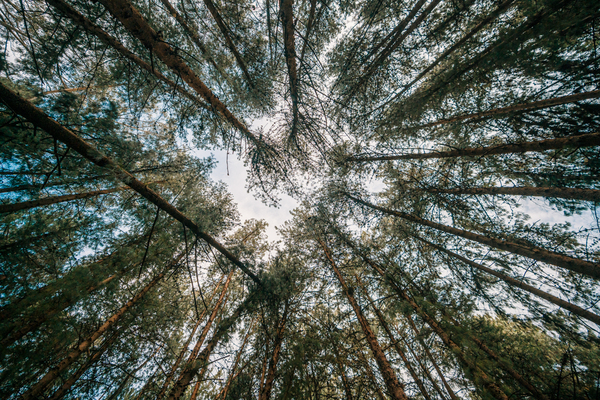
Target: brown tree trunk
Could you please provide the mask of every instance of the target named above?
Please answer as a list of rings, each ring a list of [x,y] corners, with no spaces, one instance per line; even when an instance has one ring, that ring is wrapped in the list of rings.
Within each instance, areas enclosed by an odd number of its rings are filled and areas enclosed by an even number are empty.
[[[546,263],[558,266],[596,279],[600,279],[600,267],[598,264],[570,257],[540,248],[482,235],[441,224],[431,221],[406,213],[385,208],[372,204],[352,196],[346,195],[350,198],[359,203],[387,214],[393,215],[412,222],[481,243],[491,247],[506,251]]]
[[[436,249],[437,249],[453,257],[474,268],[478,269],[494,276],[504,281],[512,286],[522,289],[546,300],[560,307],[570,311],[577,315],[594,323],[600,326],[600,316],[550,294],[527,284],[517,279],[508,276],[465,258],[451,251],[417,236],[413,236],[417,239]]]
[[[109,339],[105,340],[101,347],[90,356],[88,360],[70,377],[64,382],[61,386],[48,400],[59,400],[70,390],[72,386],[91,366],[97,362],[104,353],[117,337],[119,332],[115,332]]]
[[[139,11],[128,0],[99,0],[109,12],[123,24],[123,26],[147,48],[155,54],[158,58],[191,87],[219,114],[222,116],[237,129],[243,133],[247,139],[258,145],[261,145],[261,140],[255,137],[244,124],[233,115],[230,111],[204,83],[168,43],[162,40],[160,36],[147,22]]]
[[[459,188],[443,189],[433,188],[424,190],[431,193],[441,193],[463,195],[467,194],[474,195],[499,195],[504,194],[518,196],[543,197],[548,197],[600,202],[600,190],[589,189],[571,188],[545,187],[478,187],[474,188]]]
[[[0,97],[11,110],[42,129],[54,138],[62,142],[96,165],[110,170],[115,177],[184,225],[196,235],[222,254],[260,286],[261,282],[256,275],[249,270],[247,266],[211,236],[203,231],[189,218],[168,202],[157,193],[141,182],[111,159],[102,153],[68,129],[61,125],[39,109],[24,99],[0,82]]]
[[[227,46],[235,58],[239,67],[242,71],[247,82],[250,88],[254,88],[254,84],[251,78],[246,65],[244,61],[232,40],[230,35],[229,30],[217,9],[212,0],[203,0],[206,6],[210,12],[218,26],[225,40]]]
[[[371,328],[363,314],[351,291],[349,289],[343,277],[337,267],[328,248],[322,240],[316,239],[321,246],[327,259],[340,283],[345,294],[356,315],[371,350],[386,384],[390,395],[395,400],[399,399],[407,400],[403,388],[399,382],[396,375]]]
[[[230,373],[227,381],[223,388],[219,393],[215,399],[215,400],[219,400],[221,398],[226,399],[229,388],[231,384],[246,366],[242,366],[236,373],[236,370],[242,355],[247,342],[253,329],[254,324],[254,320],[250,325],[250,326],[245,336]]]
[[[373,384],[377,393],[378,397],[379,400],[386,400],[386,398],[379,385],[378,384],[376,377],[374,375],[370,365],[364,354],[361,349],[358,349],[358,354],[361,359],[365,365],[365,369],[367,376],[369,379]]]
[[[193,362],[186,366],[179,379],[169,395],[168,400],[175,400],[180,398],[183,394],[191,381],[197,373],[199,369],[203,368],[208,361],[208,359],[213,349],[220,340],[223,335],[229,330],[242,314],[252,299],[251,297],[250,297],[234,310],[232,314],[221,322],[216,329],[207,345]]]
[[[161,0],[161,2],[167,9],[170,14],[174,17],[201,52],[205,59],[220,73],[222,77],[228,81],[230,80],[225,72],[215,61],[206,48],[197,32],[197,28],[192,28],[188,23],[181,15],[171,4],[168,0]]]
[[[553,98],[527,103],[523,103],[511,106],[475,113],[456,116],[449,118],[422,125],[418,127],[420,129],[471,119],[475,119],[487,117],[493,117],[510,113],[522,111],[532,111],[552,107],[558,105],[571,103],[600,97],[600,90],[593,91],[587,92]]]
[[[290,95],[292,102],[292,111],[293,117],[291,135],[290,133],[291,138],[295,138],[296,134],[299,114],[298,107],[299,96],[298,89],[298,81],[294,33],[293,4],[293,0],[280,0],[280,16],[283,28],[284,56],[285,56],[288,72],[290,87]]]
[[[484,388],[494,397],[499,400],[509,400],[506,395],[496,383],[492,381],[482,369],[468,360],[465,356],[462,350],[450,337],[433,318],[423,311],[421,307],[403,290],[392,280],[390,280],[394,289],[401,299],[405,300],[415,311],[431,328],[448,348],[457,358],[462,366],[468,371],[478,380],[482,383]],[[384,278],[388,275],[376,264],[363,254],[357,254],[370,266]]]
[[[435,369],[443,384],[446,390],[450,396],[452,400],[459,400],[453,390],[448,383],[445,378],[433,356],[429,350],[427,345],[426,345],[421,337],[420,332],[419,332],[410,315],[406,315],[406,319],[411,327],[415,334],[416,339],[418,340]]]
[[[183,346],[178,356],[168,374],[159,394],[157,395],[156,400],[161,400],[164,396],[183,358],[188,349],[190,343],[194,336],[197,329],[202,321],[208,310],[204,309],[197,322],[193,328],[187,340]],[[221,284],[224,277],[221,277],[217,284],[215,288],[208,299],[208,304],[210,304]]]
[[[48,0],[49,4],[56,8],[60,13],[100,39],[104,43],[114,49],[123,56],[139,66],[144,70],[152,74],[157,78],[175,90],[201,107],[207,110],[211,108],[204,102],[168,78],[123,46],[118,40],[111,36],[95,24],[81,14],[74,8],[62,0]]]
[[[371,298],[358,275],[355,275],[358,285],[360,286],[374,311],[380,323],[387,335],[391,345],[395,348],[396,351],[403,361],[413,379],[419,388],[419,389],[426,400],[432,400],[425,388],[423,383],[409,361],[397,340],[395,339],[391,330],[384,317]]]
[[[121,187],[88,192],[43,198],[41,199],[9,204],[0,204],[0,213],[5,213],[14,212],[22,210],[26,210],[38,207],[44,206],[81,199],[85,199],[99,196],[104,194],[108,194],[129,189],[131,188],[125,186]]]
[[[77,360],[81,354],[87,351],[94,342],[98,339],[111,327],[134,305],[151,289],[163,278],[167,271],[181,259],[185,253],[183,253],[175,258],[165,270],[159,274],[112,316],[92,334],[72,349],[66,357],[48,372],[34,385],[22,395],[18,398],[22,400],[34,400],[41,396],[48,385]]]
[[[592,133],[581,135],[562,138],[520,143],[518,144],[507,144],[485,147],[468,148],[455,150],[443,151],[434,151],[427,153],[418,153],[397,155],[377,156],[355,156],[347,157],[345,161],[354,162],[365,162],[420,159],[466,157],[483,156],[501,154],[533,152],[539,152],[547,150],[560,149],[567,147],[591,147],[600,145],[600,133]]]
[[[264,386],[258,397],[259,400],[269,400],[274,381],[281,348],[283,342],[285,329],[289,311],[289,303],[286,299],[282,317],[280,322],[279,322],[274,340],[274,346],[271,358],[269,362],[269,366]]]
[[[337,343],[332,343],[333,347],[334,355],[336,362],[338,366],[340,375],[344,389],[345,394],[346,396],[346,400],[353,400],[353,398],[350,384],[349,383],[347,375],[338,350],[337,349]]]

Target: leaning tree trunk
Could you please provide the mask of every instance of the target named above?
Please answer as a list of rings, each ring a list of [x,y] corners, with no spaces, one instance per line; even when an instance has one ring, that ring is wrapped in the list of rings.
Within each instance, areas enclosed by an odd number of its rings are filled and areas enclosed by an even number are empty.
[[[433,318],[426,313],[422,309],[399,285],[395,284],[395,280],[390,280],[392,287],[399,297],[408,303],[414,310],[431,328],[438,336],[446,346],[457,358],[462,366],[474,377],[481,382],[484,388],[494,397],[499,400],[508,400],[507,396],[497,384],[479,367],[467,359],[462,350],[450,337]],[[387,274],[375,263],[363,254],[357,254],[370,266],[383,277],[386,278]]]
[[[463,149],[444,151],[434,151],[427,153],[420,153],[393,155],[377,156],[354,156],[346,157],[345,161],[352,162],[364,162],[421,159],[431,159],[461,157],[469,157],[530,152],[539,152],[548,150],[561,149],[565,147],[587,147],[600,146],[600,133],[592,133],[575,136],[538,141],[526,142],[515,144],[505,144],[486,147],[467,148]]]
[[[431,193],[438,193],[462,195],[504,195],[524,196],[537,197],[549,197],[558,198],[600,202],[600,190],[575,188],[545,187],[477,187],[475,188],[453,188],[449,189],[429,188],[424,190]]]
[[[440,246],[426,240],[415,235],[414,237],[432,247],[463,262],[463,263],[492,275],[502,280],[512,286],[519,288],[544,299],[552,303],[594,323],[600,326],[600,316],[569,302],[563,300],[559,298],[525,283],[520,280],[513,278],[472,261]]]
[[[327,259],[342,287],[343,291],[354,311],[378,366],[383,377],[391,397],[395,400],[399,399],[404,400],[408,399],[405,394],[402,386],[398,380],[394,370],[389,362],[369,324],[362,312],[352,293],[349,289],[343,277],[337,267],[325,243],[318,238],[317,241],[321,246]]]
[[[426,390],[422,381],[416,372],[400,346],[399,341],[394,336],[390,328],[380,310],[375,305],[375,304],[365,288],[362,281],[357,274],[355,276],[358,284],[361,288],[375,313],[380,323],[387,335],[391,345],[392,345],[402,360],[419,389],[426,400],[431,400],[431,398]]]
[[[167,374],[165,381],[159,393],[156,397],[156,400],[161,400],[164,396],[167,390],[169,385],[172,381],[175,374],[184,356],[188,349],[190,343],[194,336],[197,329],[202,321],[208,310],[204,309],[188,338],[181,350],[171,369]],[[209,305],[219,288],[223,279],[223,275],[218,282],[215,288],[208,299],[208,303]]]
[[[407,213],[389,209],[372,204],[347,194],[350,199],[366,206],[387,214],[396,216],[411,222],[430,227],[450,234],[468,239],[495,248],[530,258],[539,261],[550,264],[600,280],[600,265],[595,263],[574,258],[540,248],[482,235],[430,221]]]
[[[259,394],[258,400],[269,400],[274,381],[281,348],[283,341],[289,309],[289,302],[285,301],[284,311],[281,320],[278,325],[274,342],[273,352],[270,360],[265,382],[261,392]]]
[[[43,395],[44,391],[50,383],[56,379],[59,375],[73,364],[78,359],[80,355],[88,350],[92,344],[121,319],[121,317],[164,277],[167,271],[178,262],[185,253],[175,258],[165,270],[159,274],[139,292],[113,315],[91,335],[85,339],[70,351],[66,357],[48,372],[34,385],[22,395],[18,398],[22,400],[33,400]]]
[[[247,266],[222,245],[207,233],[202,231],[198,225],[154,191],[137,179],[129,172],[71,131],[60,124],[36,107],[0,82],[0,99],[14,112],[23,117],[36,126],[42,129],[54,138],[62,142],[96,165],[108,169],[118,179],[130,187],[152,203],[180,222],[194,233],[198,237],[202,239],[222,254],[260,286],[261,282],[256,275],[249,270]]]

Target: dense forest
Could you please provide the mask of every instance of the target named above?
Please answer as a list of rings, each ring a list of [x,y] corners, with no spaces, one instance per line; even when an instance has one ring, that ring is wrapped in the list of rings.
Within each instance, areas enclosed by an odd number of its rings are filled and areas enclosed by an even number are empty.
[[[0,399],[202,399],[315,400],[338,399],[498,399],[600,399],[600,49],[600,3],[596,0],[260,0],[0,0]],[[291,196],[299,205],[278,229],[279,241],[265,235],[269,219],[244,218],[226,185],[211,178],[217,160],[209,152],[221,152],[245,162],[249,195],[274,208]]]

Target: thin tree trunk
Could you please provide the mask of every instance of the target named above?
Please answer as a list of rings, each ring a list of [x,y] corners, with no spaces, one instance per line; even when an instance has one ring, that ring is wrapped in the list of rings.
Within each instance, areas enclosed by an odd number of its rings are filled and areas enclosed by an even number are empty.
[[[291,134],[290,135],[292,139],[296,138],[297,127],[299,115],[298,104],[299,100],[298,85],[298,80],[296,60],[295,42],[294,35],[293,0],[280,0],[280,16],[283,28],[283,34],[284,54],[286,61],[288,72],[290,87],[290,95],[292,102],[292,111],[293,117]]]
[[[169,13],[173,16],[181,26],[193,42],[198,48],[201,52],[204,57],[221,75],[225,79],[229,82],[230,80],[228,76],[223,69],[219,66],[211,55],[198,34],[196,27],[192,28],[188,23],[181,15],[171,4],[168,0],[161,0],[161,2],[167,9]]]
[[[337,365],[338,365],[340,375],[344,389],[345,394],[346,396],[346,400],[353,400],[351,388],[346,374],[345,369],[343,364],[338,350],[337,349],[338,343],[332,343],[333,350]]]
[[[241,372],[244,368],[244,365],[236,373],[236,370],[242,355],[245,347],[252,331],[254,324],[256,320],[254,320],[251,324],[245,336],[230,373],[227,381],[223,388],[214,400],[218,400],[221,398],[226,399],[229,388],[231,384]]]
[[[343,277],[337,267],[325,243],[321,239],[316,239],[321,246],[324,252],[326,257],[341,285],[344,293],[353,309],[364,333],[370,348],[382,374],[390,395],[395,400],[400,399],[407,400],[403,388],[399,382],[394,370],[391,366],[379,344],[377,339],[361,310],[352,293],[349,289]]]
[[[244,61],[232,40],[230,35],[229,30],[218,11],[214,3],[210,0],[202,0],[210,12],[218,26],[225,40],[227,46],[235,58],[239,67],[242,71],[247,82],[250,88],[254,88],[254,84],[251,78],[246,65]]]
[[[360,78],[359,83],[354,87],[353,93],[360,89],[383,63],[402,43],[421,23],[425,18],[431,14],[431,13],[440,2],[442,0],[432,0],[415,21],[398,37],[393,39],[386,47],[371,65],[365,74]],[[413,12],[419,5],[420,8],[421,1],[413,8]]]
[[[252,300],[252,295],[250,295],[248,299],[237,307],[232,314],[221,322],[216,329],[207,345],[193,362],[187,365],[181,375],[180,378],[169,395],[168,400],[175,400],[181,397],[192,380],[199,370],[205,366],[212,351],[221,338],[235,323]]]
[[[85,199],[99,196],[104,194],[108,194],[130,189],[129,187],[125,186],[115,188],[74,194],[57,196],[22,202],[9,204],[0,204],[0,213],[7,213],[30,209],[38,207],[44,206],[81,199]]]
[[[395,339],[393,334],[383,315],[375,305],[375,304],[365,288],[362,281],[357,274],[355,275],[358,285],[360,286],[374,311],[378,319],[380,324],[384,329],[392,345],[403,361],[409,372],[425,399],[431,400],[431,398],[426,390],[422,381],[418,376],[405,354],[397,340]]]
[[[477,187],[475,188],[461,188],[441,189],[435,188],[425,189],[425,191],[433,193],[442,193],[462,195],[468,194],[473,195],[499,195],[504,194],[517,196],[548,197],[581,200],[587,201],[600,202],[600,190],[575,188],[539,187]]]
[[[169,385],[172,381],[175,374],[184,356],[188,349],[190,343],[194,336],[197,329],[202,321],[208,310],[205,308],[199,318],[197,322],[194,326],[188,338],[182,348],[178,356],[166,377],[166,379],[159,393],[156,397],[156,400],[161,400],[164,396],[167,390]],[[210,304],[221,284],[223,279],[223,275],[218,282],[215,288],[212,293],[208,299],[208,304]]]
[[[163,278],[167,271],[179,261],[186,253],[182,253],[172,261],[166,269],[158,275],[102,325],[91,335],[72,349],[66,357],[48,372],[34,385],[22,395],[19,398],[23,400],[34,400],[41,396],[48,385],[75,362],[81,354],[87,351],[94,342],[98,339],[111,327],[134,305],[151,289]]]
[[[428,347],[421,338],[420,334],[410,315],[405,315],[408,322],[415,334],[416,339],[418,340],[435,369],[443,384],[446,390],[450,396],[452,400],[458,400],[458,398],[450,386],[445,378],[433,356],[429,350]]]
[[[144,70],[152,74],[157,78],[175,90],[201,107],[207,110],[211,108],[204,102],[165,76],[126,48],[115,38],[111,36],[95,24],[85,17],[74,8],[62,0],[48,0],[48,3],[57,9],[60,13],[100,39],[104,43],[110,47],[114,48],[119,53],[126,58],[136,64]]]
[[[118,332],[115,332],[109,339],[105,340],[101,347],[89,357],[89,359],[70,377],[64,382],[61,386],[48,400],[59,400],[70,390],[72,386],[92,365],[96,363],[108,348],[114,341],[118,337]]]
[[[357,350],[359,356],[365,365],[365,370],[368,377],[373,384],[377,393],[379,400],[386,400],[386,398],[378,384],[376,377],[374,375],[370,365],[364,354],[361,349]]]
[[[394,280],[390,280],[393,288],[399,296],[407,302],[415,311],[431,328],[448,348],[451,352],[455,354],[460,363],[478,380],[482,382],[484,387],[498,400],[508,400],[508,397],[496,383],[492,381],[482,369],[467,359],[462,350],[430,315],[423,310]],[[363,254],[361,252],[360,257],[369,265],[383,277],[388,276],[380,267]],[[530,385],[526,386],[531,392],[534,397],[540,400],[548,400],[545,396]]]
[[[298,73],[301,74],[305,56],[306,50],[308,46],[308,40],[312,32],[313,22],[314,24],[317,2],[317,0],[310,0],[311,8],[310,6],[309,15],[306,28],[304,36],[304,40],[300,54],[298,65],[299,65],[298,69]],[[323,8],[319,9],[322,10]],[[320,11],[319,14],[320,16]]]
[[[520,143],[518,144],[506,144],[484,147],[469,148],[445,151],[434,151],[426,153],[419,153],[395,155],[377,156],[355,156],[347,157],[345,161],[352,162],[364,162],[421,159],[431,159],[461,157],[470,157],[531,152],[540,152],[548,150],[561,149],[567,147],[587,147],[600,146],[600,133],[593,133],[562,138]]]
[[[109,12],[123,24],[123,26],[147,48],[155,54],[158,58],[191,87],[219,114],[223,116],[228,122],[244,134],[247,139],[260,146],[262,141],[255,137],[244,124],[233,115],[230,111],[214,94],[194,72],[189,66],[168,43],[160,39],[160,35],[150,26],[139,11],[128,0],[99,0]]]
[[[377,206],[347,194],[348,197],[359,203],[387,214],[393,215],[412,222],[481,243],[491,247],[527,257],[535,260],[554,265],[600,280],[600,267],[598,264],[570,257],[540,248],[490,237],[455,228],[424,219],[413,215]]]
[[[202,239],[222,254],[247,275],[260,286],[261,282],[255,274],[250,271],[246,265],[208,234],[204,232],[189,218],[147,186],[138,180],[130,173],[68,129],[61,125],[39,109],[24,99],[0,82],[0,99],[13,111],[42,129],[54,138],[64,143],[90,161],[99,166],[110,170],[115,177],[184,225]]]
[[[552,107],[558,105],[571,103],[600,97],[600,90],[596,90],[594,91],[586,92],[554,98],[537,101],[529,103],[523,103],[511,106],[469,114],[456,116],[449,118],[440,120],[410,129],[419,129],[442,125],[472,119],[488,117],[494,117],[510,113],[522,111],[529,111],[542,109]]]
[[[279,322],[274,340],[274,346],[272,356],[269,362],[269,366],[263,390],[259,394],[258,400],[269,400],[274,381],[281,348],[283,342],[285,329],[289,311],[289,302],[286,300],[281,321]]]
[[[451,54],[463,45],[468,40],[499,15],[505,11],[515,0],[506,0],[498,6],[495,10],[482,20],[457,42],[445,51],[431,64],[409,83],[403,87],[402,91],[395,95],[394,98],[395,100],[407,91],[416,83],[422,79],[425,75],[431,71]]]
[[[417,236],[413,236],[417,239],[436,249],[437,249],[455,258],[472,267],[492,275],[515,287],[519,288],[544,299],[560,307],[570,311],[577,315],[594,323],[600,326],[600,316],[550,294],[527,284],[521,281],[491,269],[483,265],[470,260],[442,247]]]

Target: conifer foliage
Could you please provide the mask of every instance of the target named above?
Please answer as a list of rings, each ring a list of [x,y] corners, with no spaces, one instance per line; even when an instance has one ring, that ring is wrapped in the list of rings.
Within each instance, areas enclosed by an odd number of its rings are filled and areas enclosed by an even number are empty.
[[[600,5],[597,0],[372,0],[350,1],[312,0],[249,1],[213,0],[0,0],[0,399],[170,399],[299,399],[532,399],[600,399],[600,218]],[[206,151],[230,152],[246,162],[248,191],[257,199],[274,206],[290,196],[299,204],[279,230],[280,241],[266,236],[267,220],[243,218],[225,184],[210,179],[216,161]]]

